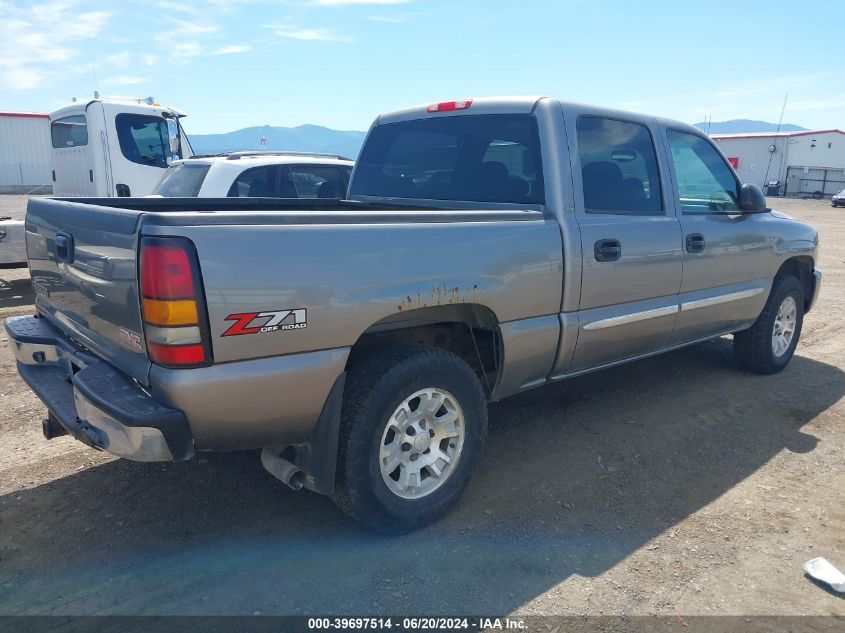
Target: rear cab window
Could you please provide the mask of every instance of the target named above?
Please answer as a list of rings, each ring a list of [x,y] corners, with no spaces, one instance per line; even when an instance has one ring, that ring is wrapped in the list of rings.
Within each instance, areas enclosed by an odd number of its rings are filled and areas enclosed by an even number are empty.
[[[87,121],[85,115],[74,115],[54,120],[51,123],[51,133],[52,147],[58,149],[84,146],[88,144],[88,138]]]
[[[210,164],[194,163],[179,163],[167,169],[162,179],[152,193],[166,197],[197,197],[206,176],[210,168]]]
[[[380,125],[373,129],[358,159],[355,176],[351,184],[350,195],[380,197],[520,204],[543,204],[545,200],[540,153],[540,143],[536,120],[532,115],[466,115],[420,119]]]

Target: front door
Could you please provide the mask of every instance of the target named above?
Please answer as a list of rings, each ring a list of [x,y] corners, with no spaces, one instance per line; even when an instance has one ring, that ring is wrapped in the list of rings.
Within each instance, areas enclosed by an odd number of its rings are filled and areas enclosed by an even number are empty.
[[[103,112],[108,140],[111,171],[112,190],[110,195],[139,197],[150,195],[163,176],[171,160],[180,157],[170,152],[169,133],[167,120],[161,115],[161,111],[154,108],[130,110],[130,107],[120,104],[102,104]]]
[[[768,214],[742,214],[738,207],[739,181],[720,153],[708,139],[697,134],[669,129],[667,136],[675,177],[675,199],[684,236],[684,256],[683,277],[680,293],[680,312],[671,344],[681,344],[737,328],[755,321],[765,303],[770,286],[770,244],[767,224]]]
[[[576,216],[580,226],[583,260],[578,339],[570,371],[577,371],[634,357],[661,349],[667,345],[677,318],[682,262],[680,226],[667,195],[669,187],[661,182],[659,162],[654,140],[657,128],[650,120],[624,120],[582,113],[575,122],[581,190]]]

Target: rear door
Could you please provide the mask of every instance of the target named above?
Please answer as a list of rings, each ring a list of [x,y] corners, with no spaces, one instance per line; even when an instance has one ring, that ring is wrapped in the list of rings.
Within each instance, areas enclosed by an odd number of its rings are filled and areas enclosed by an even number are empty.
[[[768,214],[742,214],[738,208],[740,182],[722,155],[708,139],[697,133],[668,129],[667,136],[675,183],[674,195],[684,235],[684,254],[683,278],[680,294],[681,309],[672,343],[682,343],[724,332],[754,321],[765,303],[770,285],[771,248],[767,224]]]
[[[649,119],[624,119],[587,112],[568,112],[567,128],[576,130],[577,151],[575,155],[576,218],[580,226],[583,260],[578,339],[570,370],[574,371],[602,365],[659,350],[667,345],[677,318],[682,262],[680,225],[670,202],[668,182],[661,178],[661,163],[656,150],[657,126]]]
[[[149,364],[146,354],[137,284],[137,253],[140,212],[41,198],[32,198],[27,207],[26,228],[30,270],[36,297],[35,301],[38,311],[81,344],[140,382],[146,383]]]

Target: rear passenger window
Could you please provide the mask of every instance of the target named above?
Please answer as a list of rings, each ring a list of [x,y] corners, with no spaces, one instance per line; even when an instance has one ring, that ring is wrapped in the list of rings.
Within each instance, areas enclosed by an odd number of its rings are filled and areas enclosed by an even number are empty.
[[[244,170],[232,184],[228,193],[228,197],[276,197],[276,182],[277,170],[276,166],[263,166]]]
[[[656,154],[652,137],[647,127],[640,124],[593,116],[580,116],[577,122],[577,138],[582,174],[585,207],[587,212],[644,215],[661,214],[663,209]]]
[[[690,214],[736,213],[738,208],[739,183],[718,151],[706,140],[696,135],[670,130],[668,136],[679,192],[682,213]]]
[[[346,182],[341,171],[336,167],[321,165],[291,165],[290,169],[298,198],[344,198],[346,194]]]

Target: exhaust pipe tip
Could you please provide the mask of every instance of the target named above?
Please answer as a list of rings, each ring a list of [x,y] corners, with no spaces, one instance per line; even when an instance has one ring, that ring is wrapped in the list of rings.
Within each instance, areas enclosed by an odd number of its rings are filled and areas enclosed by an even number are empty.
[[[305,478],[305,473],[290,461],[283,458],[270,449],[264,448],[261,453],[261,459],[262,465],[268,472],[290,488],[295,491],[301,490],[304,486]]]
[[[297,472],[293,474],[287,484],[291,489],[296,491],[300,490],[304,487],[304,483],[305,475],[303,471],[297,469]]]

